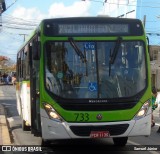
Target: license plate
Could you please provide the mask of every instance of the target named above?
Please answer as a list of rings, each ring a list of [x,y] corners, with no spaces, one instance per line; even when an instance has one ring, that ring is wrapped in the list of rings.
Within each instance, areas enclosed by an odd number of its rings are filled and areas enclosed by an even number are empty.
[[[90,137],[93,138],[106,138],[110,136],[110,135],[109,131],[93,131],[90,133]]]

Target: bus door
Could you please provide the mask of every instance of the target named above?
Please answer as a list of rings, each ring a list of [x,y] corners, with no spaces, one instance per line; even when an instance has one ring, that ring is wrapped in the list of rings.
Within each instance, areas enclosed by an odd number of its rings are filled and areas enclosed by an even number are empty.
[[[40,97],[39,92],[40,94],[39,83],[39,75],[40,61],[38,57],[39,57],[38,53],[40,48],[39,47],[38,37],[37,37],[32,41],[31,46],[32,44],[31,49],[30,55],[31,63],[30,61],[31,67],[30,78],[31,96],[31,133],[35,135],[36,136],[41,136],[41,129],[40,112]]]

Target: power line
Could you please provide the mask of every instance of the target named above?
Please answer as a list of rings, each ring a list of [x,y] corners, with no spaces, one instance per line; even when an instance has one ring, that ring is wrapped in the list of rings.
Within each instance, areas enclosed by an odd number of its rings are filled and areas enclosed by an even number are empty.
[[[113,3],[108,2],[106,3],[111,4],[122,5],[127,6],[125,5],[130,6],[143,7],[147,8],[145,7],[150,8],[160,8],[160,6],[152,6],[148,5],[150,6],[140,5],[142,6],[138,5],[128,4],[129,3],[125,4],[115,3],[111,2]]]
[[[11,4],[5,9],[7,10],[19,0],[15,0],[12,4]]]
[[[31,19],[26,20],[21,18],[19,18],[9,15],[5,13],[2,15],[4,15],[8,18],[12,18],[8,20],[14,19],[12,20],[19,20],[25,22],[31,23],[32,22],[38,24],[39,24],[41,20]]]
[[[121,5],[127,6],[125,5],[130,6],[144,7],[147,8],[145,7],[152,8],[160,8],[160,6],[153,6],[147,5],[143,5],[139,6],[141,5],[136,5],[127,3],[127,1],[126,0],[123,2],[126,2],[126,4],[118,3],[120,2],[114,3],[116,2],[109,2],[107,1],[103,2],[105,1],[93,0],[87,0],[90,1],[102,3],[108,4]],[[84,1],[86,0],[81,0]],[[160,3],[156,3],[159,4],[160,4]],[[152,2],[152,4],[153,4],[153,3]],[[154,4],[155,4],[155,3],[154,2]]]
[[[35,24],[31,24],[27,23],[28,24],[24,23],[13,22],[7,21],[9,22],[0,22],[0,24],[4,23],[2,24],[13,25],[19,25],[28,26],[35,27],[39,25]]]
[[[1,33],[3,33],[3,38],[5,36],[11,38],[9,39],[13,39],[15,41],[16,40],[18,42],[22,43],[22,39],[20,39],[13,36],[17,36],[16,35],[18,36],[20,34],[12,34],[7,32],[3,30],[2,31]]]
[[[8,19],[5,19],[3,20],[3,27],[12,29],[23,30],[34,30],[35,28],[36,27],[37,27],[39,23],[36,23],[34,19],[34,22],[30,20],[26,20],[19,18],[14,17],[12,16],[6,15]],[[29,27],[34,27],[32,28],[27,28]],[[1,25],[2,23],[2,22],[0,22]]]
[[[28,28],[16,27],[8,26],[4,25],[3,27],[13,29],[26,30],[33,30],[35,29]]]
[[[8,34],[12,35],[16,36],[14,35],[19,35],[21,33],[15,33],[9,32],[3,29],[2,32],[4,32]],[[26,35],[28,35],[27,33]]]

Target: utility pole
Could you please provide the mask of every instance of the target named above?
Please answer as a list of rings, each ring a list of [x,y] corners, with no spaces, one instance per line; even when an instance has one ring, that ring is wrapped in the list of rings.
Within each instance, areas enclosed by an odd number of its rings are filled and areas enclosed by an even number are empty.
[[[146,15],[144,15],[143,20],[143,24],[145,29],[146,21]]]
[[[23,36],[24,39],[23,40],[25,43],[25,36],[27,36],[27,34],[20,34],[18,35]]]

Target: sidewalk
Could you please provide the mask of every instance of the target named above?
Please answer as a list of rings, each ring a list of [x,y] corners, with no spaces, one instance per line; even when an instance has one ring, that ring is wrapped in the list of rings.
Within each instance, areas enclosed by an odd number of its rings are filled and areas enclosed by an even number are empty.
[[[7,120],[6,119],[4,107],[0,104],[0,145],[11,145],[11,141],[8,128],[7,124]]]

